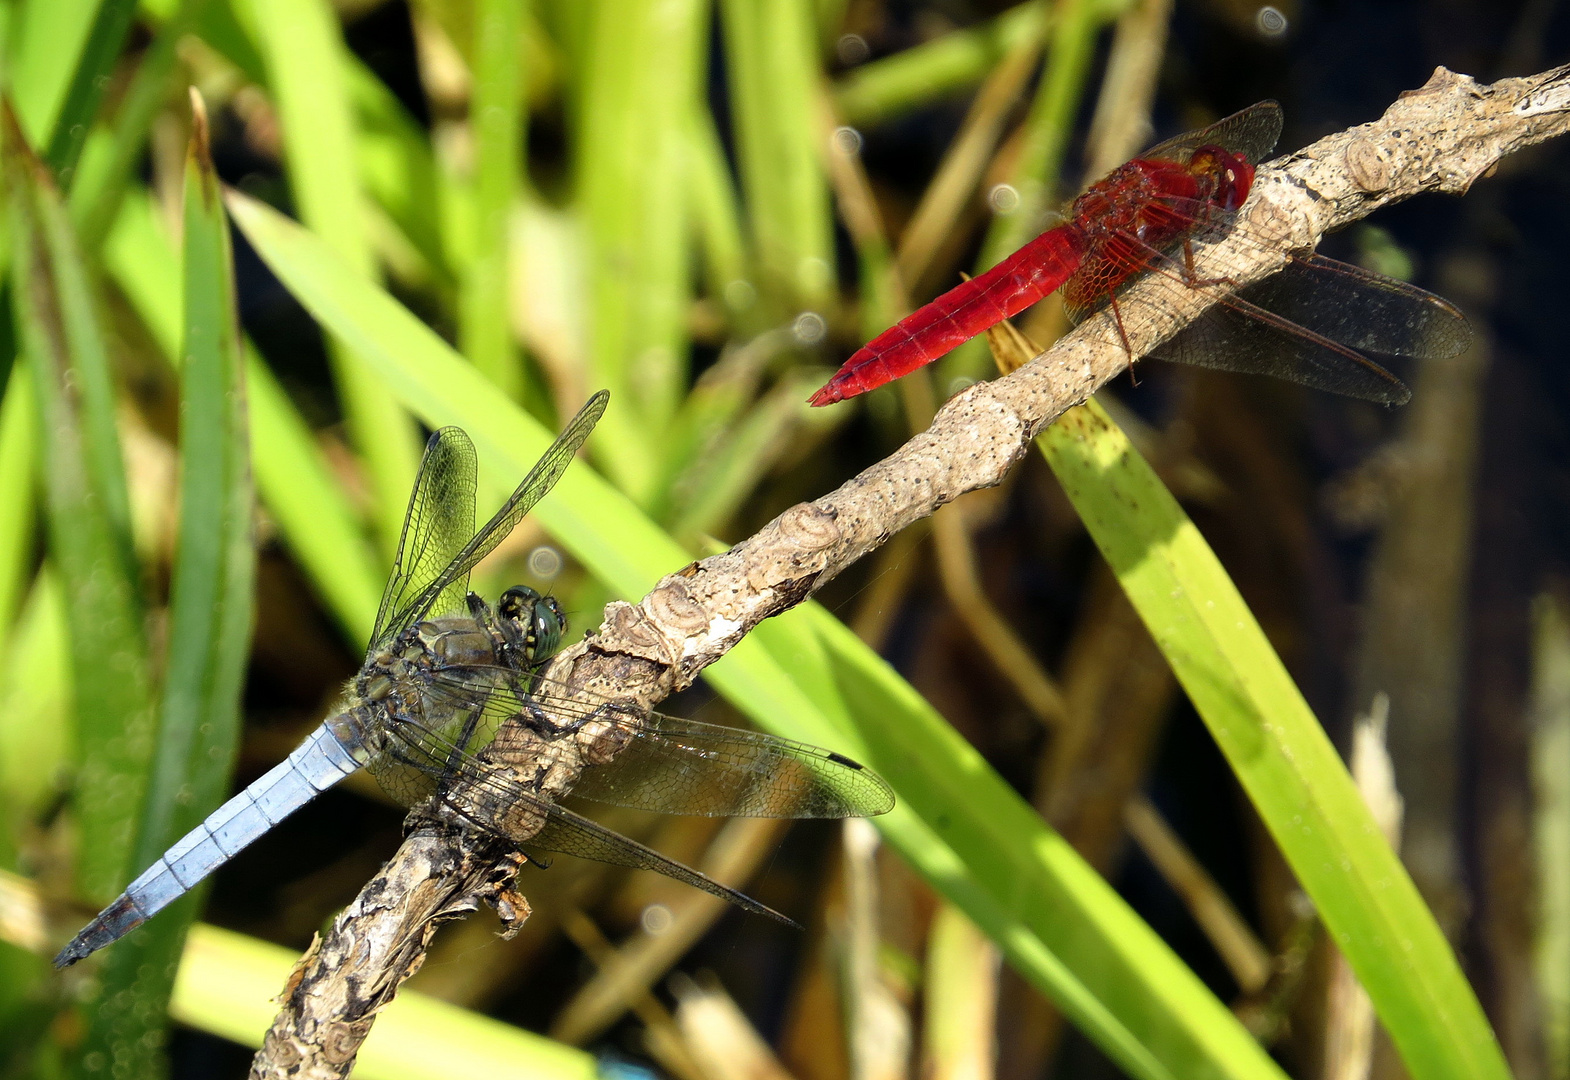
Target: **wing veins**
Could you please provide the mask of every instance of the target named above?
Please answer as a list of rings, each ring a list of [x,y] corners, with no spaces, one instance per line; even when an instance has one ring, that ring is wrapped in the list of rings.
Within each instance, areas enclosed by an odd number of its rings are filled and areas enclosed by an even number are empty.
[[[502,506],[456,553],[448,564],[426,585],[385,620],[378,618],[378,631],[399,630],[425,617],[447,590],[455,587],[460,594],[466,588],[467,576],[476,564],[494,549],[560,479],[603,413],[609,398],[607,391],[600,391],[591,397],[558,436]]]
[[[399,739],[403,746],[419,751],[402,762],[426,770],[420,759],[446,761],[439,775],[450,782],[437,795],[443,804],[474,827],[525,849],[538,848],[634,869],[651,870],[714,895],[746,910],[797,928],[796,922],[741,892],[724,885],[683,864],[554,803],[448,743],[440,735],[411,724],[420,735],[400,731]],[[461,786],[481,795],[475,801],[482,805],[502,800],[509,806],[522,806],[541,820],[538,830],[526,836],[512,834],[480,812],[462,804],[454,795]]]
[[[846,756],[813,745],[768,734],[708,724],[654,712],[644,720],[603,705],[553,701],[542,709],[572,722],[599,721],[625,735],[625,745],[605,764],[586,762],[570,793],[589,800],[657,812],[706,816],[744,816],[801,819],[877,815],[891,810],[895,797],[880,777]],[[506,686],[507,669],[496,668],[492,682],[499,686],[481,710],[496,725],[519,713],[524,706]],[[473,707],[474,684],[437,674],[429,678],[430,696],[459,708]]]
[[[458,427],[444,427],[433,433],[427,443],[410,496],[393,565],[381,599],[369,644],[374,648],[406,623],[400,620],[416,598],[430,593],[429,606],[453,603],[452,597],[442,598],[443,588],[431,589],[474,528],[476,455],[468,435]]]

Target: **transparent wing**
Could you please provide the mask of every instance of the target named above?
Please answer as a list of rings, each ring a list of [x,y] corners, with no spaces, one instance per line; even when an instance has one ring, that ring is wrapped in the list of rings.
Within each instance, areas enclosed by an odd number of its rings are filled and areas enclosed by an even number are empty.
[[[1221,293],[1218,305],[1151,354],[1157,358],[1223,370],[1262,373],[1339,394],[1387,404],[1403,404],[1411,395],[1405,384],[1362,353],[1444,360],[1463,351],[1471,337],[1465,317],[1450,303],[1422,289],[1352,265],[1317,256],[1295,257],[1278,274],[1231,294]]]
[[[521,846],[568,854],[601,862],[638,869],[651,870],[714,895],[753,913],[764,915],[794,928],[801,928],[794,921],[761,903],[647,847],[553,804],[543,803],[547,817],[539,832],[530,838],[521,842]]]
[[[1410,390],[1385,368],[1351,348],[1293,323],[1249,301],[1249,289],[1240,294],[1222,297],[1216,305],[1150,355],[1158,359],[1221,370],[1268,375],[1324,391],[1385,404],[1401,405],[1410,399]]]
[[[410,705],[387,709],[377,735],[379,742],[366,766],[386,793],[401,806],[413,806],[435,794],[445,780],[462,769],[466,757],[494,733],[494,727],[482,736],[479,732],[487,717],[486,706],[492,697],[477,688],[465,695],[423,696]]]
[[[1445,299],[1418,287],[1353,265],[1316,255],[1294,258],[1279,273],[1239,292],[1239,296],[1304,328],[1352,348],[1388,355],[1430,359],[1448,359],[1465,350],[1472,334],[1464,315]]]
[[[1278,103],[1268,100],[1247,107],[1208,126],[1159,143],[1138,155],[1140,159],[1159,158],[1186,162],[1201,145],[1217,145],[1238,154],[1251,163],[1257,163],[1265,159],[1274,149],[1282,131],[1282,112]]]
[[[1446,300],[1417,287],[1362,268],[1315,255],[1294,256],[1279,273],[1235,292],[1220,284],[1191,284],[1182,259],[1157,250],[1122,232],[1101,245],[1086,265],[1085,283],[1068,299],[1067,312],[1075,323],[1109,304],[1102,282],[1116,279],[1115,293],[1131,287],[1145,270],[1167,280],[1172,288],[1197,289],[1214,298],[1216,305],[1150,355],[1154,358],[1221,370],[1263,374],[1338,394],[1388,404],[1403,404],[1411,393],[1401,381],[1362,352],[1439,360],[1459,354],[1470,340],[1470,330],[1463,315]],[[1228,214],[1211,224],[1218,238],[1230,222]],[[1121,316],[1126,329],[1139,315],[1125,307]]]
[[[854,760],[833,751],[763,733],[710,725],[656,713],[641,719],[609,703],[553,704],[548,719],[565,730],[555,738],[572,741],[585,765],[570,793],[604,803],[671,814],[784,818],[837,818],[880,815],[893,807],[895,797],[883,779]],[[472,706],[474,694],[470,668],[460,677],[442,674],[431,678],[427,696],[441,715],[450,715]],[[481,739],[522,708],[516,689],[501,689],[482,705]],[[502,742],[490,743],[486,758],[507,762],[514,749]],[[534,752],[532,740],[521,752]]]
[[[379,616],[377,630],[382,633],[395,631],[437,612],[461,609],[470,570],[495,548],[561,477],[603,413],[610,395],[602,390],[589,399],[493,517],[454,552],[447,563],[421,585],[419,576],[409,575],[409,585],[399,587],[400,601],[392,605],[393,613],[384,620]],[[469,526],[472,530],[472,480],[471,476]],[[447,607],[453,596],[457,597],[457,607]],[[417,481],[415,497],[421,492]],[[372,637],[378,644],[382,637]]]
[[[411,723],[397,725],[396,751],[388,756],[410,772],[426,774],[433,792],[473,827],[498,835],[520,847],[563,853],[619,866],[654,871],[791,926],[798,925],[767,906],[684,865],[549,801],[521,782],[500,763],[480,760],[437,732]]]
[[[627,733],[627,743],[611,762],[586,768],[572,792],[579,797],[611,804],[678,814],[783,818],[838,818],[881,815],[893,807],[893,794],[878,776],[850,758],[825,749],[765,734],[725,728],[653,713],[644,722],[618,718],[614,725]]]
[[[407,510],[392,571],[383,594],[369,644],[372,651],[405,627],[417,603],[438,614],[462,609],[467,580],[448,578],[445,585],[436,585],[474,531],[476,455],[470,438],[458,427],[445,427],[432,434],[424,451]]]

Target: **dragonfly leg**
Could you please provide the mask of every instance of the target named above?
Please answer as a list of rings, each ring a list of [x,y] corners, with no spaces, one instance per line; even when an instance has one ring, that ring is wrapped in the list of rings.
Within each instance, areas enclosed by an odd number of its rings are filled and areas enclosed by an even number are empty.
[[[535,734],[548,738],[575,734],[586,726],[597,722],[614,724],[627,721],[637,722],[642,718],[633,707],[609,702],[600,703],[591,712],[573,718],[564,723],[558,723],[551,716],[532,696],[520,694],[519,722]]]
[[[1134,369],[1134,354],[1122,320],[1117,294],[1115,290],[1108,293],[1110,307],[1121,342],[1129,361],[1128,369],[1132,385],[1139,386]]]
[[[574,735],[591,724],[608,724],[613,726],[623,724],[642,724],[642,714],[630,705],[622,705],[616,702],[602,702],[583,716],[574,717],[565,724],[555,724],[535,700],[523,698],[523,710],[530,715],[525,724],[540,735]]]
[[[435,763],[431,752],[423,750],[417,755],[410,747],[422,746],[422,737],[432,734],[427,726],[414,720],[389,711],[383,732],[384,736],[379,752],[388,762],[429,773]]]
[[[1236,288],[1235,282],[1232,278],[1225,276],[1207,279],[1199,278],[1195,269],[1192,243],[1190,239],[1185,239],[1183,243],[1184,261],[1185,270],[1184,277],[1185,284],[1192,288],[1206,288],[1223,286],[1230,288]]]
[[[561,728],[553,729],[566,734],[573,734],[590,724],[600,722],[614,725],[627,722],[640,723],[643,718],[634,707],[614,702],[602,702],[587,714],[576,718]]]
[[[493,617],[493,611],[484,599],[470,590],[465,598],[470,617],[496,641],[500,642],[498,653],[506,667],[518,667],[516,658],[522,643],[518,641],[515,629],[504,618],[499,624]]]
[[[448,772],[452,772],[456,770],[468,748],[478,726],[483,710],[476,708],[470,710],[469,714],[465,720],[462,730],[454,741],[447,765]]]
[[[521,703],[520,722],[533,733],[547,738],[556,736],[564,731],[571,731],[576,723],[568,724],[565,728],[557,726],[534,698],[527,695],[520,695],[519,699]]]

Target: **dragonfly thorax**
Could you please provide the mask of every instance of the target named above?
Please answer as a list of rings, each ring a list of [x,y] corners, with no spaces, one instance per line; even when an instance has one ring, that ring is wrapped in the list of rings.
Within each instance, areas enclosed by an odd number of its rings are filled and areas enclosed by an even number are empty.
[[[476,619],[452,616],[421,622],[415,626],[419,646],[406,654],[409,661],[417,663],[425,659],[438,669],[450,669],[498,663],[496,640]]]
[[[1136,160],[1124,164],[1084,192],[1071,207],[1071,220],[1081,224],[1093,248],[1116,242],[1117,237],[1134,237],[1143,242],[1162,242],[1181,229],[1185,223],[1171,214],[1166,202],[1174,196],[1184,199],[1202,197],[1202,181],[1185,166],[1176,162],[1157,160]]]
[[[391,723],[421,717],[426,683],[435,675],[463,681],[466,672],[486,669],[500,663],[505,646],[475,618],[461,616],[446,616],[415,623],[383,648],[369,654],[360,674],[352,681],[342,709],[358,730],[351,740],[376,750],[380,741],[378,733]]]

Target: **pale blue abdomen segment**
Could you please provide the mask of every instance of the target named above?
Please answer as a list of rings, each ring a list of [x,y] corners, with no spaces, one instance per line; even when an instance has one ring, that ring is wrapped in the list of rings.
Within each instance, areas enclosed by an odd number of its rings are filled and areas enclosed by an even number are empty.
[[[55,959],[56,967],[64,967],[115,941],[195,886],[214,870],[310,800],[358,769],[362,763],[334,730],[333,719],[316,729],[290,756],[223,805],[167,851],[70,942]]]

